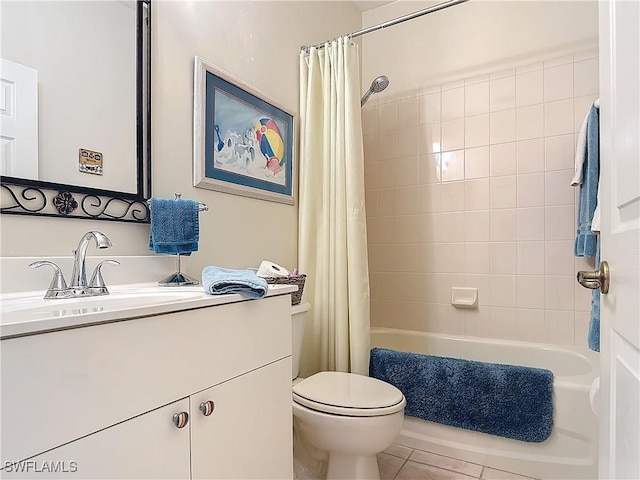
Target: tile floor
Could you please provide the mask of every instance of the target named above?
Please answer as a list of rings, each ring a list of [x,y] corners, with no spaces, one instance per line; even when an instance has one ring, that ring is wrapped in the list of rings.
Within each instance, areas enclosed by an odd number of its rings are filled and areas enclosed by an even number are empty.
[[[377,455],[381,480],[470,480],[474,479],[491,480],[535,480],[533,478],[495,469],[489,467],[407,447],[398,444],[394,444],[384,452]]]

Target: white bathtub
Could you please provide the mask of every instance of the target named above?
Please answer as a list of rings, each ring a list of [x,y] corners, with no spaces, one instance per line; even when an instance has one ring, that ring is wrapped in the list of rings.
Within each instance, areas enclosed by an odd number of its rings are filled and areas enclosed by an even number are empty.
[[[403,428],[396,442],[409,447],[425,450],[541,479],[597,479],[598,421],[590,408],[589,391],[591,384],[598,374],[598,355],[586,348],[570,347],[473,337],[437,334],[376,327],[371,329],[371,346],[402,351],[496,363],[519,365],[549,369],[554,372],[554,423],[553,432],[547,440],[541,443],[529,443],[448,426],[411,417],[405,416]]]

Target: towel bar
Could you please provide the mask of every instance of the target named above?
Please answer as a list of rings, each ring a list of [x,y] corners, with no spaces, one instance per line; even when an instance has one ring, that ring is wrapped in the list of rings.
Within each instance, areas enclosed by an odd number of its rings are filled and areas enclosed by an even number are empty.
[[[209,208],[208,205],[202,202],[198,202],[199,206],[199,211],[208,211]],[[179,193],[175,193],[175,200],[179,200],[181,198],[181,194]],[[150,200],[147,200],[147,205],[151,210],[151,204]]]
[[[158,286],[167,286],[172,287],[181,286],[198,285],[199,281],[181,272],[181,254],[176,254],[176,272],[158,282]],[[208,205],[202,202],[198,202],[198,207],[199,211],[208,211]],[[175,200],[179,200],[181,197],[181,193],[175,193]],[[149,199],[146,203],[151,211],[151,203]]]

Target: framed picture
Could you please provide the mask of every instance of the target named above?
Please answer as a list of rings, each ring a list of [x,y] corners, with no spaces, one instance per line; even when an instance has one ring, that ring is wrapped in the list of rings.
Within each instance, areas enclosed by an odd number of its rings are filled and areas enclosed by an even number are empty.
[[[253,87],[195,56],[194,89],[194,186],[239,195],[290,204],[294,204],[294,115],[284,107]]]

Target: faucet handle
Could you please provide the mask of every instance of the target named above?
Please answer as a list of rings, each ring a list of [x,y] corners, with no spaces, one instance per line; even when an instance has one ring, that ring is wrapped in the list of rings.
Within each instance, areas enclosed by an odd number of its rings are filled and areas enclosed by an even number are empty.
[[[105,284],[103,277],[101,273],[102,264],[120,265],[120,262],[112,259],[108,259],[99,263],[96,267],[89,283],[89,289],[91,289],[92,293],[96,295],[105,295],[110,294]]]
[[[70,296],[70,292],[68,288],[61,269],[54,263],[49,261],[37,261],[30,264],[29,267],[34,268],[38,268],[44,266],[52,266],[54,269],[54,275],[44,297],[45,299],[54,298],[66,298]]]

